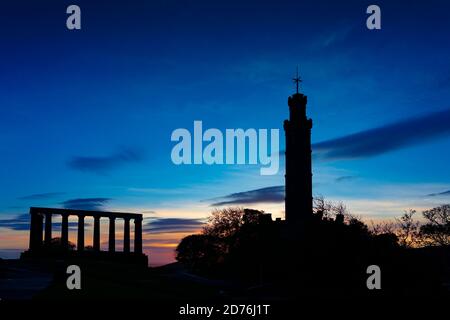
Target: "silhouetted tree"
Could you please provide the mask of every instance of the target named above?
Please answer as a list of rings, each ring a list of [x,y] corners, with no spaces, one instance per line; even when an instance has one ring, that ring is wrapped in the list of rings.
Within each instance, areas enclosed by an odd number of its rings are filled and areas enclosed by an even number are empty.
[[[430,245],[437,246],[446,246],[450,245],[450,205],[446,204],[432,209],[423,211],[423,216],[428,222],[420,227],[420,232],[423,237],[425,242]]]
[[[375,224],[372,220],[370,230],[372,234],[376,235],[391,234],[395,234],[396,229],[397,229],[396,225],[392,222],[388,221],[383,221]]]
[[[322,195],[319,195],[313,198],[313,207],[314,213],[326,219],[331,218],[334,216],[333,209],[333,203],[329,201],[326,201]]]
[[[365,235],[370,235],[370,233],[368,227],[360,218],[355,216],[351,216],[348,220],[348,225],[350,229],[357,230],[362,233],[367,234]]]
[[[208,219],[207,224],[203,230],[203,234],[207,235],[214,236],[221,238],[226,238],[236,233],[244,223],[244,209],[240,207],[230,207],[232,208],[216,209],[214,210],[211,215]]]
[[[56,237],[51,239],[49,246],[46,247],[47,250],[52,251],[58,252],[60,251],[64,251],[65,249],[62,244],[62,241],[60,237]],[[71,251],[75,250],[76,246],[75,244],[69,241],[68,242],[68,250]]]
[[[421,239],[420,235],[419,222],[415,221],[413,217],[417,211],[411,209],[405,212],[400,218],[396,218],[397,223],[397,227],[394,233],[397,235],[398,241],[400,246],[410,248],[419,246]]]
[[[219,237],[201,234],[194,235],[190,235],[182,239],[176,249],[176,260],[183,264],[191,270],[195,272],[216,271],[217,265],[223,262],[223,257],[225,252],[224,245]]]
[[[223,264],[227,262],[232,263],[236,260],[235,257],[240,256],[249,257],[248,252],[255,248],[253,244],[255,243],[254,239],[257,239],[256,243],[261,243],[261,239],[258,235],[258,231],[253,228],[259,224],[261,211],[235,207],[231,208],[217,209],[213,211],[206,226],[200,235],[193,235],[183,238],[176,250],[176,259],[193,271],[204,273],[210,273],[213,271],[220,271]]]
[[[332,204],[332,205],[331,209],[334,215],[342,215],[345,217],[349,216],[350,214],[346,206],[343,202],[339,202],[336,204]]]

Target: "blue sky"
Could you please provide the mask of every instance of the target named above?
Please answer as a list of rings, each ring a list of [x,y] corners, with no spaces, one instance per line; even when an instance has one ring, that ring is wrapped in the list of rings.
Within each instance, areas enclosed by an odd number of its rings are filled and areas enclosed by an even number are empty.
[[[367,1],[177,1],[167,1],[76,1],[20,1],[3,6],[0,31],[2,41],[0,83],[0,218],[9,219],[27,212],[29,206],[91,205],[96,208],[147,212],[148,217],[197,219],[207,216],[211,204],[240,198],[231,194],[272,187],[268,200],[256,190],[256,203],[247,204],[283,216],[279,185],[283,185],[283,170],[276,176],[260,176],[258,166],[174,166],[171,161],[171,132],[179,127],[192,130],[193,120],[202,120],[205,128],[279,128],[283,148],[282,122],[288,115],[287,96],[293,93],[292,77],[298,64],[303,81],[302,91],[308,96],[308,113],[314,122],[312,139],[317,148],[314,163],[314,193],[345,202],[352,211],[369,219],[400,215],[405,208],[425,208],[448,201],[448,194],[429,196],[450,190],[449,156],[450,44],[449,4],[445,1],[376,1],[382,11],[382,30],[370,31],[365,28]],[[66,7],[74,2],[82,8],[82,29],[77,32],[65,29]],[[334,148],[339,157],[320,156],[320,150]],[[246,205],[244,200],[235,203]]]

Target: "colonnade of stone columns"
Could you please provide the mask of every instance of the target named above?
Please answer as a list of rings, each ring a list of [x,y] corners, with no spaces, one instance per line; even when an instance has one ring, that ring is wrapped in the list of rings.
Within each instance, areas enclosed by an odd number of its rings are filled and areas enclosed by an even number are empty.
[[[46,246],[50,245],[52,237],[52,215],[61,215],[62,219],[61,226],[61,243],[62,247],[68,249],[69,216],[74,215],[78,216],[78,226],[77,251],[83,251],[85,247],[85,233],[84,235],[85,228],[84,223],[85,217],[89,216],[94,218],[93,242],[93,251],[100,252],[100,218],[104,217],[109,219],[109,232],[108,251],[112,253],[115,252],[115,222],[117,218],[124,219],[124,253],[130,253],[130,220],[134,220],[135,229],[134,246],[134,253],[142,254],[142,222],[143,218],[141,214],[123,213],[96,211],[62,209],[40,208],[31,207],[30,210],[31,219],[30,228],[30,250],[35,251],[39,250]],[[43,234],[44,216],[45,218],[45,235],[43,238]]]

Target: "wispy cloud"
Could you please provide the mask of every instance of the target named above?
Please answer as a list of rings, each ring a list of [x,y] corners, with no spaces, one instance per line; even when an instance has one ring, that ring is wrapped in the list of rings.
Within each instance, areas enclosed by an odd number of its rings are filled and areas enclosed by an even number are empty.
[[[25,231],[29,230],[30,226],[30,215],[28,214],[20,214],[13,218],[7,219],[0,219],[0,228],[5,228],[16,231]],[[61,228],[61,222],[54,222],[56,221],[52,222],[52,227],[55,231]],[[68,223],[70,229],[77,229],[78,227],[78,223],[76,222],[69,222],[69,225]],[[86,228],[87,227],[91,226],[90,225],[89,223],[85,223]]]
[[[20,214],[14,218],[8,219],[1,219],[0,222],[0,227],[5,228],[11,229],[16,231],[29,230],[29,224],[30,218],[29,214]]]
[[[202,227],[204,223],[203,219],[187,218],[153,218],[144,226],[143,230],[149,232],[150,234],[161,233],[188,232],[196,232]]]
[[[73,169],[82,171],[98,173],[104,173],[128,163],[133,163],[137,162],[142,161],[143,157],[142,153],[139,150],[128,148],[119,151],[110,155],[104,156],[78,156],[74,157],[68,161],[68,166]]]
[[[349,181],[353,180],[357,178],[356,176],[340,176],[335,179],[335,182],[342,182]]]
[[[64,192],[50,192],[46,193],[43,193],[28,195],[17,198],[20,200],[42,200],[55,198],[61,196],[65,194]]]
[[[328,30],[326,34],[317,35],[314,39],[316,39],[311,43],[310,48],[314,50],[320,50],[329,49],[341,43],[346,43],[349,38],[351,41],[351,35],[352,31],[356,29],[355,25],[351,25],[347,26],[337,28],[330,32]]]
[[[217,202],[212,203],[211,206],[239,205],[259,203],[279,203],[284,201],[284,186],[272,186],[259,189],[251,190],[243,192],[233,193],[220,198],[210,199]]]
[[[442,196],[450,196],[450,190],[448,190],[446,191],[437,193],[433,193],[426,195],[431,197]]]
[[[347,159],[374,156],[409,146],[419,144],[431,139],[445,136],[450,134],[450,109],[442,111],[428,114],[419,117],[413,118],[360,132],[314,144],[313,149],[317,157],[323,159]]]
[[[91,210],[101,210],[101,209],[105,204],[111,200],[113,200],[110,198],[80,198],[76,199],[72,199],[68,200],[60,203],[64,206],[64,208],[70,209]]]

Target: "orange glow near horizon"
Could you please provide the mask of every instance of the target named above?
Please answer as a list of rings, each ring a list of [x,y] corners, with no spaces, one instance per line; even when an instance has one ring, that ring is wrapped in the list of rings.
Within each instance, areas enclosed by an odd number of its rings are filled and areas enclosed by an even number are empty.
[[[181,232],[153,233],[143,233],[143,252],[149,256],[149,266],[157,266],[175,262],[175,249],[183,237],[200,232],[201,228]],[[0,228],[0,250],[17,250],[16,254],[18,258],[21,251],[27,250],[29,242],[29,230],[17,231],[4,228]],[[109,233],[108,235],[109,225],[106,219],[102,219],[100,228],[101,230],[101,250],[108,250]],[[123,251],[123,223],[118,220],[116,223],[116,231],[115,235],[116,243],[116,251]],[[86,218],[85,222],[87,226],[85,229],[85,246],[92,246],[93,242],[93,223]],[[76,228],[69,228],[69,241],[76,245],[77,243],[77,232]],[[130,249],[134,251],[134,228],[131,226],[130,243]],[[60,231],[52,229],[52,238],[60,237]],[[75,222],[78,220],[76,219],[69,219],[69,222]]]
[[[182,238],[192,234],[197,234],[201,232],[201,225],[196,228],[181,230],[167,228],[163,230],[145,231],[145,227],[149,226],[144,223],[143,242],[143,250],[149,257],[149,262],[150,266],[157,266],[175,262],[175,250]],[[376,215],[371,211],[363,211],[369,208],[380,208],[390,212],[401,212],[407,208],[406,203],[401,203],[389,201],[361,200],[347,200],[352,212],[358,212],[362,213],[361,218],[370,228],[372,220],[375,223],[381,223],[387,221],[392,221],[392,217],[387,215]],[[6,228],[0,228],[0,250],[6,250],[17,251],[16,257],[19,257],[20,251],[24,251],[28,248],[29,240],[29,230],[13,230]],[[144,219],[152,218],[156,219],[179,218],[201,219],[207,217],[213,208],[206,206],[204,207],[195,207],[199,211],[193,210],[175,209],[171,210],[162,208],[157,210],[158,214],[144,215]],[[100,232],[101,250],[108,251],[109,229],[109,220],[102,217],[100,225]],[[256,204],[251,207],[258,209],[266,209],[264,211],[273,213],[272,218],[282,217],[283,205],[277,203],[275,204]],[[124,224],[122,219],[116,219],[115,231],[116,247],[116,251],[123,251],[123,238]],[[93,227],[94,219],[91,217],[85,217],[85,246],[93,246]],[[76,216],[71,216],[69,219],[70,226],[69,231],[69,241],[76,245],[77,243],[77,229],[76,224],[78,220]],[[113,211],[144,212],[143,208],[109,208]],[[130,225],[130,250],[134,251],[134,224]],[[52,238],[61,236],[60,228],[54,226],[52,232]],[[61,222],[61,217],[55,216],[53,220],[55,224]]]

